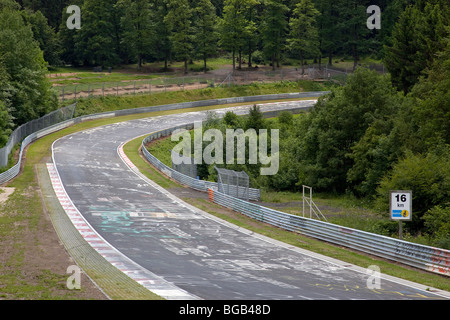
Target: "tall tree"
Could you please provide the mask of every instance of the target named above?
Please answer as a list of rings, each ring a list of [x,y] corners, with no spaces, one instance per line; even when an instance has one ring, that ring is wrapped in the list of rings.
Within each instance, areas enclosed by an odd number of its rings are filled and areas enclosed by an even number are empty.
[[[10,133],[11,135],[13,125],[13,121],[11,116],[11,112],[10,108],[8,108],[6,100],[8,97],[9,88],[8,75],[5,67],[0,57],[0,147],[3,147],[7,143]]]
[[[254,51],[256,51],[258,43],[260,39],[259,29],[260,23],[260,17],[258,13],[258,8],[261,4],[261,0],[246,0],[246,6],[245,13],[246,25],[244,31],[244,40],[246,44],[244,48],[245,53],[248,55],[248,67],[251,68],[252,66],[252,55]]]
[[[196,17],[194,24],[195,36],[195,41],[196,53],[203,59],[204,65],[204,71],[206,74],[207,68],[207,58],[213,54],[217,52],[217,45],[218,35],[216,29],[217,16],[216,15],[216,10],[210,1],[211,0],[198,0],[197,4],[194,10],[194,14]]]
[[[368,6],[370,5],[370,1],[339,0],[339,8],[338,6],[339,14],[339,22],[337,26],[339,32],[343,35],[342,42],[343,49],[347,52],[350,53],[353,59],[353,68],[355,71],[362,52],[363,54],[368,43],[366,37],[369,32],[366,24],[368,16],[366,11]]]
[[[61,13],[66,6],[71,5],[75,5],[74,0],[15,0],[25,9],[29,9],[34,12],[41,11],[46,18],[50,27],[57,31],[63,21],[62,19]]]
[[[67,13],[67,7],[62,10],[62,21],[57,34],[58,41],[60,45],[61,52],[60,53],[60,59],[63,65],[67,65],[77,66],[81,64],[83,59],[81,56],[80,52],[76,50],[76,43],[79,31],[80,30],[74,29],[69,29],[67,26],[67,19],[72,15],[69,13]],[[72,0],[71,4],[79,6],[81,8],[84,0]]]
[[[0,87],[0,96],[3,106],[3,114],[6,109],[11,111],[11,116],[17,126],[28,121],[43,115],[53,110],[57,107],[57,102],[55,94],[51,90],[51,85],[46,77],[47,71],[47,65],[43,58],[43,53],[40,49],[38,44],[33,38],[33,33],[30,26],[26,25],[16,3],[10,0],[0,0],[0,64],[2,64],[3,81],[6,85]]]
[[[336,27],[338,19],[338,5],[335,1],[331,0],[315,0],[315,6],[320,13],[317,17],[317,25],[319,36],[319,48],[320,52],[319,59],[319,65],[321,68],[322,60],[322,56],[328,57],[328,65],[332,66],[333,62],[333,55],[337,52],[339,48],[338,44],[341,36]]]
[[[430,66],[435,54],[442,49],[442,39],[446,34],[445,27],[449,25],[450,8],[438,2],[434,4],[432,1],[423,6],[420,2],[413,6],[408,6],[402,14],[394,28],[392,35],[392,45],[385,48],[386,52],[385,61],[387,67],[392,76],[393,85],[405,93],[409,92],[413,86],[418,80],[423,71]]]
[[[169,38],[171,42],[173,50],[177,58],[184,61],[184,73],[187,73],[188,67],[188,61],[192,56],[194,36],[193,33],[193,28],[191,20],[192,16],[192,11],[187,0],[168,0],[168,12],[164,19],[170,31],[170,35]]]
[[[75,48],[78,57],[82,58],[84,63],[90,65],[109,66],[114,65],[120,62],[123,52],[121,46],[121,40],[122,34],[120,26],[120,20],[121,14],[116,4],[117,0],[85,0],[82,10],[82,18],[81,29],[76,32],[75,41]]]
[[[155,37],[153,43],[153,54],[156,59],[164,60],[164,71],[168,71],[168,62],[171,55],[172,50],[172,46],[171,42],[169,38],[170,32],[168,25],[165,23],[164,18],[168,13],[168,4],[166,0],[153,0],[153,12],[155,23]]]
[[[319,39],[318,30],[316,26],[317,22],[317,17],[321,14],[315,7],[312,0],[300,0],[293,11],[293,16],[289,23],[290,29],[290,33],[288,41],[290,49],[295,52],[298,52],[301,63],[302,70],[302,74],[304,74],[304,60],[305,54],[313,55],[315,57],[319,55]]]
[[[316,187],[324,191],[333,191],[342,192],[347,189],[347,173],[354,165],[354,158],[349,157],[353,147],[364,135],[367,129],[373,125],[376,120],[391,116],[393,107],[392,96],[393,89],[388,78],[379,76],[376,72],[363,68],[357,68],[355,72],[348,78],[346,86],[334,88],[331,94],[325,98],[321,98],[304,125],[304,137],[298,146],[300,150],[294,151],[302,157],[300,179],[302,183]],[[351,178],[356,182],[356,176]]]
[[[143,57],[147,53],[149,53],[152,47],[152,40],[155,34],[154,31],[153,19],[151,5],[148,0],[118,0],[117,5],[123,13],[121,20],[121,26],[123,31],[122,42],[127,49],[129,55],[137,58],[137,68],[141,70]]]
[[[265,4],[262,21],[262,34],[263,50],[266,56],[271,58],[272,64],[272,69],[275,70],[275,66],[279,67],[281,52],[284,46],[287,28],[287,22],[286,15],[289,10],[290,9],[279,0],[265,0],[264,3]]]
[[[228,50],[232,52],[233,66],[233,71],[235,68],[235,56],[237,51],[240,52],[245,44],[244,35],[247,24],[247,20],[245,18],[245,7],[242,0],[224,0],[223,16],[218,25],[220,37],[219,43],[223,49]]]
[[[22,14],[26,23],[30,25],[32,29],[35,41],[38,41],[40,47],[44,54],[44,60],[50,64],[48,65],[60,65],[60,60],[61,48],[59,40],[53,27],[49,26],[46,18],[41,11],[33,12],[28,9],[22,11]]]

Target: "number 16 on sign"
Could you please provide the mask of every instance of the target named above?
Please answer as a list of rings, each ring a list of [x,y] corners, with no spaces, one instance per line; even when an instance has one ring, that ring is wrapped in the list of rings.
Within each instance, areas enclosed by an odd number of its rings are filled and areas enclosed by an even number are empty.
[[[390,191],[390,216],[391,220],[395,220],[399,221],[399,238],[402,239],[402,221],[411,221],[412,217],[412,191],[408,190],[409,191],[401,190],[397,190],[395,191]]]

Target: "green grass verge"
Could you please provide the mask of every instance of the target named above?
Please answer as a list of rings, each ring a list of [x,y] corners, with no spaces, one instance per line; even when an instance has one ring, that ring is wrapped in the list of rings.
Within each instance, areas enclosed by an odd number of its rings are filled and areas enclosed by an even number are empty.
[[[371,265],[375,265],[379,266],[382,273],[428,286],[448,291],[450,290],[450,279],[446,277],[424,271],[388,261],[359,252],[333,245],[328,243],[274,227],[249,218],[239,213],[229,214],[223,214],[224,208],[203,199],[199,199],[181,198],[185,201],[198,208],[222,219],[252,231],[300,248],[308,250],[365,268]],[[127,143],[124,147],[124,152],[142,173],[166,189],[180,186],[152,167],[139,155],[137,151],[142,142],[143,138],[142,136]]]
[[[294,82],[286,81],[278,83],[254,84],[238,86],[230,86],[190,90],[155,93],[150,95],[142,95],[108,96],[102,97],[82,98],[77,101],[77,106],[75,116],[79,116],[96,113],[143,107],[154,106],[176,103],[214,99],[272,94],[297,92],[326,91],[330,89],[332,85],[331,83],[319,83],[303,80]],[[66,101],[65,105],[69,105],[72,101]]]

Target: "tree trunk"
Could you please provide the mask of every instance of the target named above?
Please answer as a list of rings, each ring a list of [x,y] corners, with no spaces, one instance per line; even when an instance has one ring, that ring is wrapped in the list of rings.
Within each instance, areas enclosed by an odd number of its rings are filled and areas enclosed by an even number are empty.
[[[239,67],[238,67],[240,71],[242,68],[242,52],[243,51],[239,50]]]
[[[184,60],[184,74],[187,74],[188,66],[188,60],[186,57]]]
[[[140,54],[138,54],[138,70],[141,70],[142,66],[142,55]]]
[[[233,70],[235,70],[235,49],[233,49],[232,52],[233,67]]]
[[[252,66],[252,48],[251,41],[249,42],[248,53],[248,67],[251,68]]]
[[[207,71],[207,58],[205,53],[204,58],[204,73],[208,72]]]
[[[300,52],[300,57],[302,72],[302,76],[303,76],[305,72],[304,71],[304,60],[302,52]]]

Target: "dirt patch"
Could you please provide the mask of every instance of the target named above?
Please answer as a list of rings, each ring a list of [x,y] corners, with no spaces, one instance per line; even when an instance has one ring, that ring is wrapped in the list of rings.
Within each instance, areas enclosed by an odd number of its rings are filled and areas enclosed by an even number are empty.
[[[11,187],[0,187],[0,204],[5,202],[9,197],[15,190],[15,188]]]
[[[78,75],[78,73],[51,73],[46,76],[49,78],[66,77],[74,77]]]

